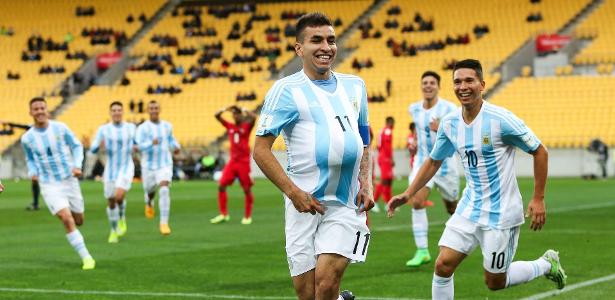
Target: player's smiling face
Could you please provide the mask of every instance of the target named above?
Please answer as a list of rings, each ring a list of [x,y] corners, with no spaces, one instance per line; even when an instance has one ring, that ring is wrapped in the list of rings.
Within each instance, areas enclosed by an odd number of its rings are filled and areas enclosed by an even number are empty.
[[[110,113],[112,121],[115,123],[121,123],[123,116],[123,110],[122,106],[118,105],[113,105],[110,109]]]
[[[331,66],[335,58],[337,50],[335,33],[333,27],[325,25],[326,26],[310,27],[306,27],[301,35],[303,39],[295,44],[295,49],[298,56],[302,58],[304,69],[309,78],[313,80],[320,79],[329,79]]]
[[[432,76],[425,76],[421,81],[421,88],[424,100],[432,100],[436,98],[438,94],[439,90],[439,84],[436,78]]]
[[[48,115],[47,106],[45,102],[41,101],[36,101],[31,104],[30,109],[30,114],[33,118],[35,123],[38,125],[43,125],[47,123],[48,121]]]
[[[148,106],[148,112],[150,117],[150,121],[154,122],[158,122],[159,121],[160,105],[157,103],[150,103]]]
[[[473,69],[467,68],[456,69],[453,76],[454,90],[455,94],[460,102],[463,106],[469,105],[471,106],[478,103],[482,100],[482,93],[484,90],[485,82],[479,79],[477,73]]]

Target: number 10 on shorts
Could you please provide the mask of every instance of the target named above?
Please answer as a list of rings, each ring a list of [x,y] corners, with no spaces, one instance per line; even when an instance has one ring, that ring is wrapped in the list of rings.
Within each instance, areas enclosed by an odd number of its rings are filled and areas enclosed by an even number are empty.
[[[356,241],[353,250],[353,254],[357,254],[357,253],[360,249],[360,255],[364,256],[366,252],[370,237],[370,233],[367,233],[363,234],[359,231],[357,231],[356,234]],[[361,240],[363,240],[362,244]]]

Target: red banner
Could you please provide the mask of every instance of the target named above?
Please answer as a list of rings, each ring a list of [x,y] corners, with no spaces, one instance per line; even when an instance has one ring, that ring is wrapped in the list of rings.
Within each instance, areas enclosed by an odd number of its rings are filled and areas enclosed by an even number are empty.
[[[536,48],[537,52],[541,53],[550,52],[556,52],[563,47],[569,43],[572,37],[566,35],[550,34],[552,35],[545,34],[541,34],[536,39]]]
[[[96,64],[99,70],[105,70],[107,69],[112,65],[116,63],[120,60],[122,56],[121,52],[111,52],[109,53],[105,53],[101,54],[96,57]]]

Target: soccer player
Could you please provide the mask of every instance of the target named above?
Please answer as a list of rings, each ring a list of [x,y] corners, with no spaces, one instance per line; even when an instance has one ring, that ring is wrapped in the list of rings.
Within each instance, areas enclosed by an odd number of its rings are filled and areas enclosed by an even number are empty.
[[[156,188],[159,187],[159,191],[160,231],[162,235],[169,235],[171,232],[168,222],[170,213],[170,191],[169,187],[172,179],[173,163],[171,149],[176,155],[180,150],[180,146],[174,137],[172,131],[172,125],[168,122],[164,121],[160,119],[160,105],[157,101],[153,100],[148,103],[147,110],[148,108],[149,119],[137,127],[136,134],[136,146],[141,153],[141,172],[144,191],[145,207],[145,216],[151,219],[155,217],[154,204],[154,198],[156,194]]]
[[[111,227],[111,231],[108,240],[109,243],[117,243],[120,237],[124,235],[127,229],[126,218],[126,206],[125,195],[130,189],[134,174],[134,163],[132,159],[132,153],[136,129],[135,125],[131,123],[127,123],[123,121],[123,103],[117,101],[110,103],[110,110],[111,122],[101,126],[98,130],[89,152],[94,154],[98,152],[101,147],[105,147],[107,159],[103,175],[104,181],[104,195],[108,202],[108,206],[106,210]]]
[[[374,201],[376,202],[375,207],[377,206],[377,202],[381,195],[385,204],[385,209],[386,211],[386,206],[392,195],[392,191],[393,169],[394,165],[392,145],[393,138],[394,118],[390,116],[388,116],[385,121],[385,126],[381,131],[378,140],[377,148],[378,150],[378,165],[380,169],[380,183],[376,185],[374,193]]]
[[[512,261],[517,248],[520,226],[524,221],[522,201],[514,172],[515,146],[531,154],[534,160],[534,194],[528,205],[527,214],[531,219],[530,229],[539,230],[544,226],[546,218],[544,195],[548,167],[548,152],[530,129],[517,116],[505,109],[484,101],[481,97],[485,87],[480,61],[469,59],[456,63],[453,72],[454,91],[462,107],[441,119],[435,146],[409,187],[404,193],[393,197],[389,205],[389,215],[393,216],[395,208],[411,199],[437,172],[446,157],[450,157],[455,151],[461,156],[467,183],[455,213],[448,221],[439,243],[440,252],[436,262],[432,285],[432,299],[454,299],[453,274],[460,263],[479,245],[482,251],[485,282],[489,289],[498,290],[527,282],[543,275],[556,283],[558,289],[565,288],[566,276],[560,263],[558,253],[548,249],[543,256],[533,261]]]
[[[370,234],[366,224],[366,211],[373,207],[370,172],[367,96],[364,82],[360,77],[332,72],[331,67],[336,55],[336,36],[331,22],[328,17],[320,13],[309,13],[297,20],[295,50],[303,63],[303,70],[277,81],[267,94],[257,129],[254,150],[254,159],[262,171],[284,193],[285,205],[285,219],[286,249],[290,272],[298,299],[334,299],[338,297],[341,278],[348,264],[352,262],[363,262],[367,254]],[[287,146],[288,164],[285,171],[273,155],[271,148],[276,138],[281,133]]]
[[[416,127],[417,153],[414,158],[412,171],[409,177],[409,186],[416,177],[419,170],[428,157],[435,143],[439,120],[449,113],[457,109],[454,104],[438,96],[440,85],[440,76],[434,71],[425,71],[421,77],[421,88],[423,99],[409,106],[409,112]],[[443,160],[442,165],[435,177],[426,184],[412,199],[412,226],[414,239],[417,249],[414,256],[406,262],[406,266],[417,267],[432,260],[428,249],[428,220],[426,207],[433,205],[427,198],[434,186],[438,188],[448,213],[453,215],[457,203],[459,187],[459,179],[456,164],[453,158]]]
[[[222,176],[219,182],[218,199],[220,214],[209,221],[213,224],[217,224],[231,220],[227,208],[227,203],[228,199],[226,190],[227,186],[231,185],[236,178],[238,178],[245,195],[245,213],[243,218],[240,223],[247,226],[253,222],[251,217],[254,198],[251,189],[253,182],[250,176],[250,156],[249,137],[255,122],[256,116],[253,112],[241,109],[234,105],[217,112],[215,115],[216,119],[227,129],[228,137],[230,144],[230,160],[223,170]],[[229,122],[222,118],[222,114],[225,110],[233,113],[234,123]]]
[[[84,218],[84,203],[77,177],[82,176],[83,147],[75,136],[65,124],[49,120],[46,100],[41,97],[36,97],[29,101],[30,113],[34,120],[34,126],[27,131],[20,139],[26,156],[28,175],[39,182],[41,189],[41,193],[47,206],[51,213],[59,218],[63,224],[66,232],[66,236],[70,244],[79,255],[83,261],[82,270],[95,269],[95,262],[86,247],[84,239],[77,227],[83,224]]]

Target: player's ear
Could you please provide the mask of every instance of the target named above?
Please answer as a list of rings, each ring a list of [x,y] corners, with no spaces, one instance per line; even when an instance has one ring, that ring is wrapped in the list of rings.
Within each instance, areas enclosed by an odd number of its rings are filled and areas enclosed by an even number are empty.
[[[303,50],[302,46],[299,42],[295,42],[295,45],[294,46],[296,54],[300,57],[303,57]]]
[[[485,89],[486,84],[484,80],[481,80],[480,85],[481,83],[481,87],[480,91],[483,92]]]

